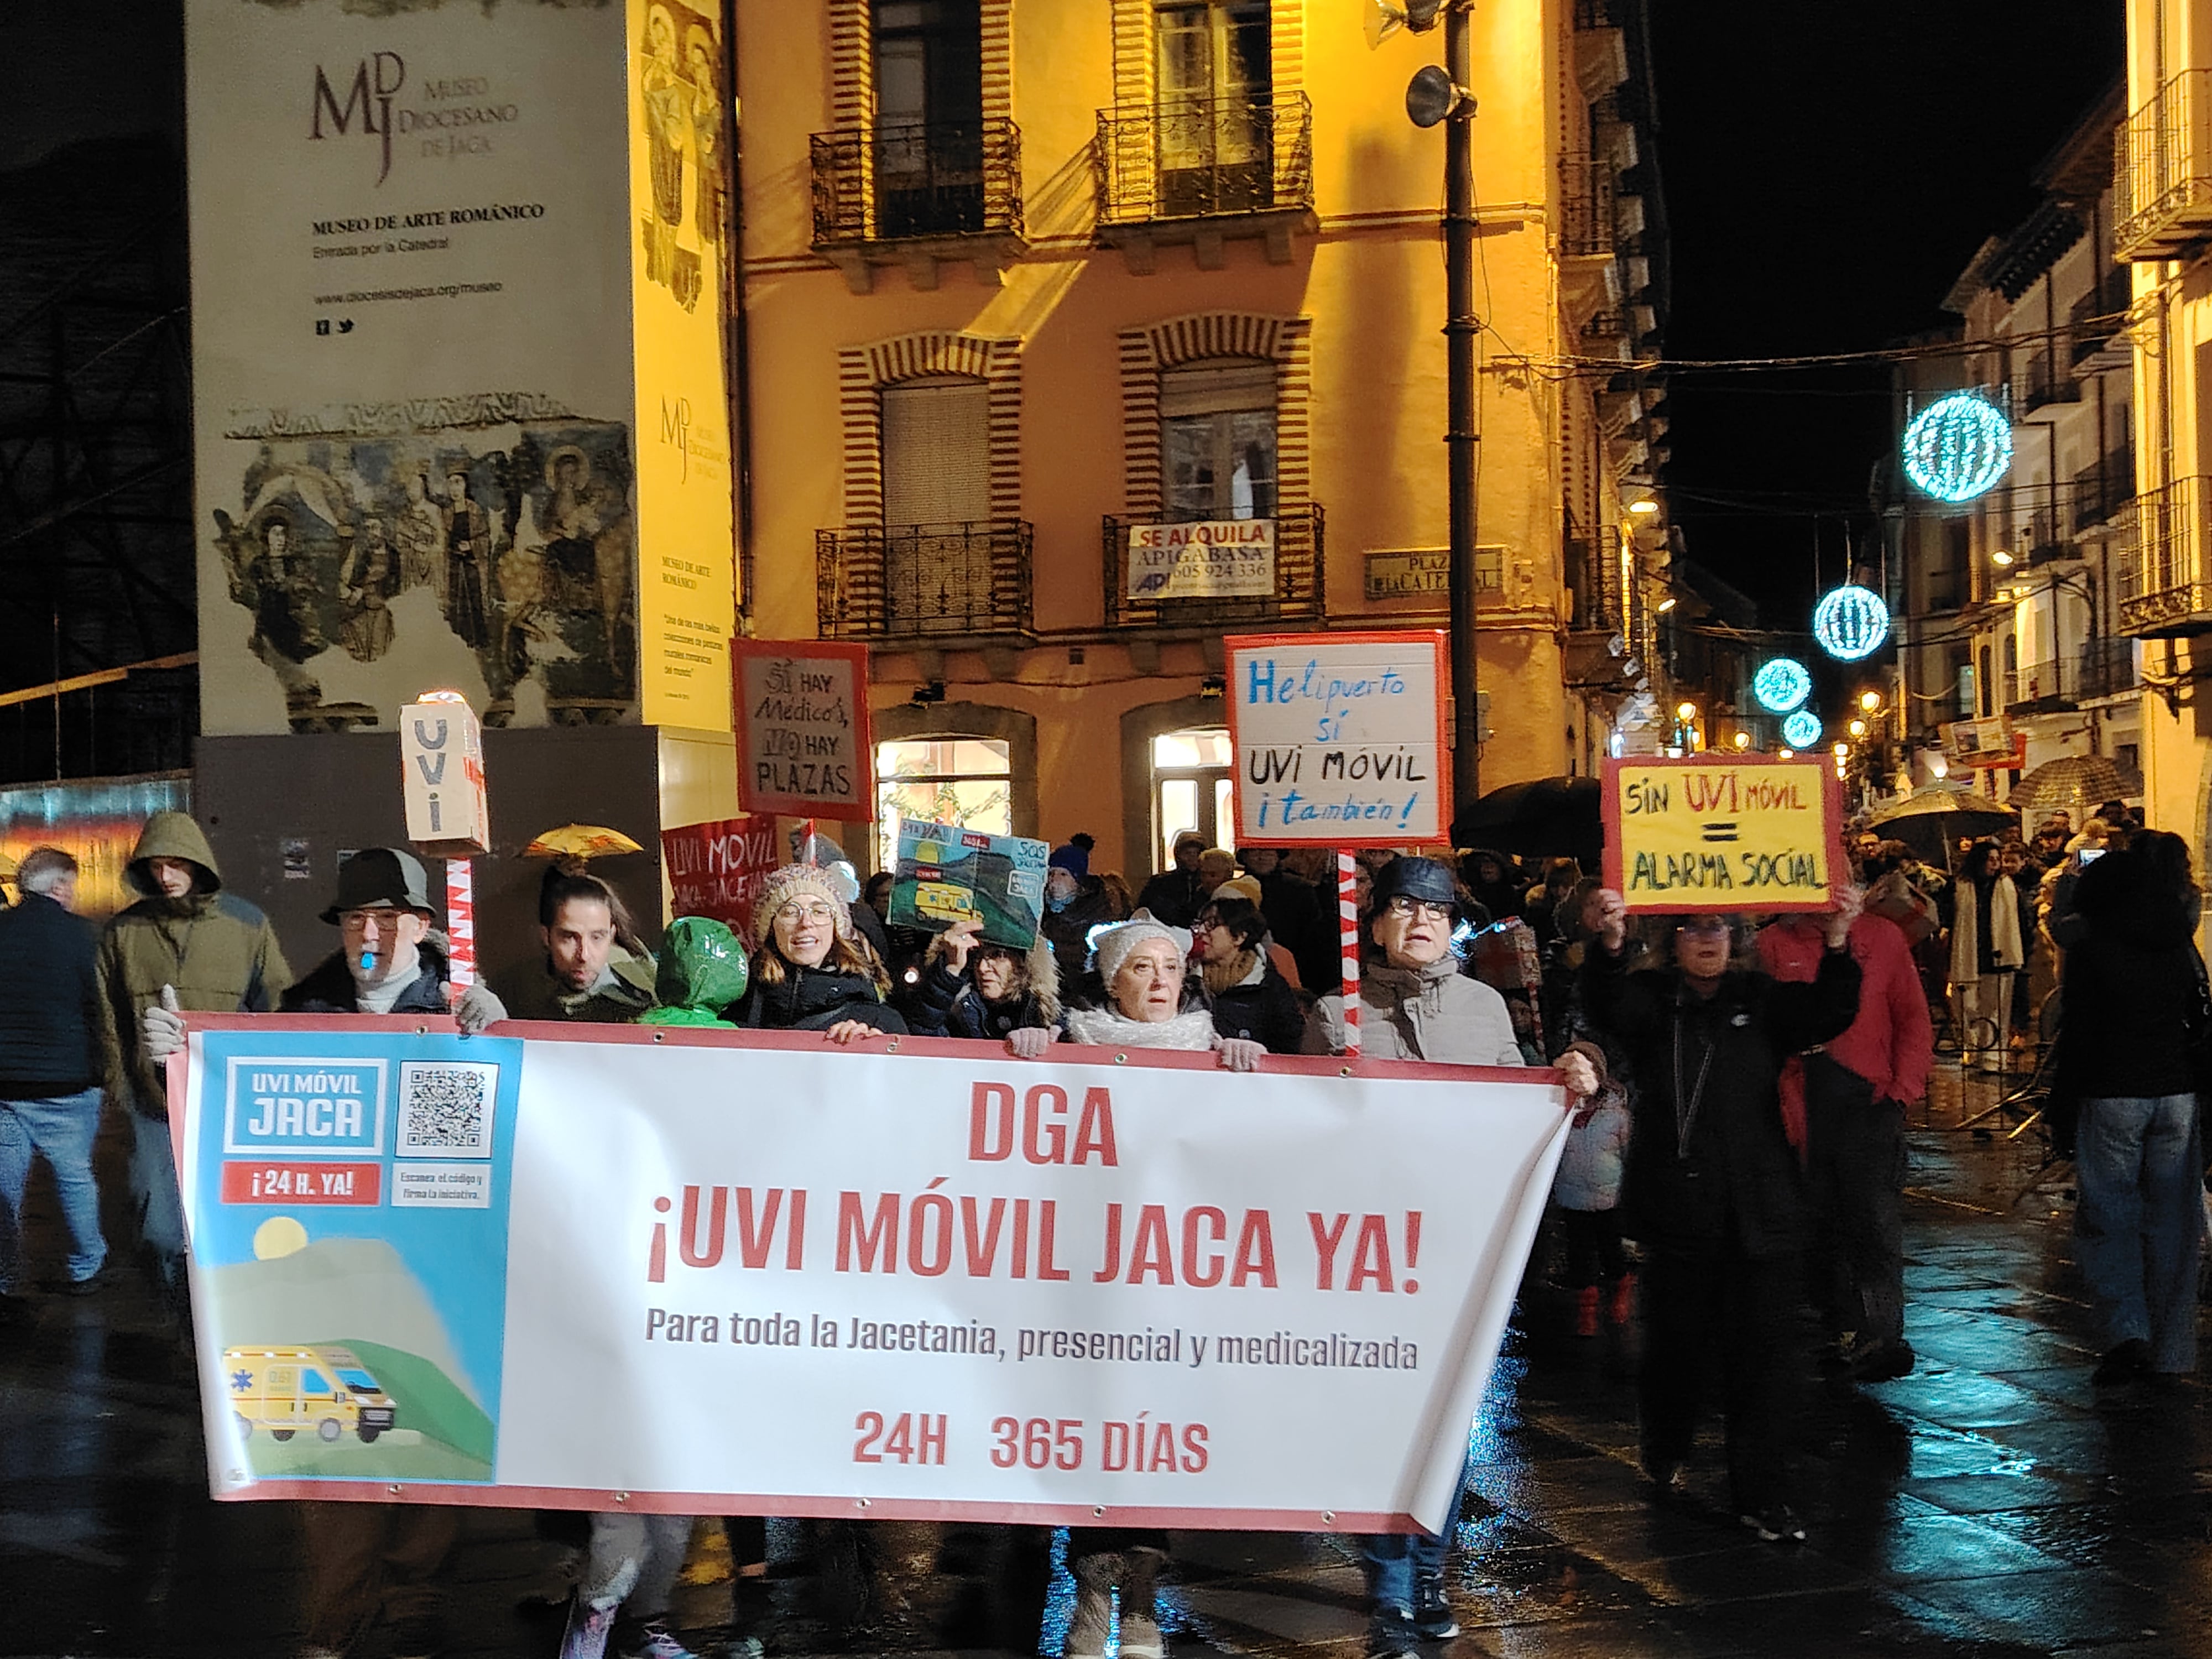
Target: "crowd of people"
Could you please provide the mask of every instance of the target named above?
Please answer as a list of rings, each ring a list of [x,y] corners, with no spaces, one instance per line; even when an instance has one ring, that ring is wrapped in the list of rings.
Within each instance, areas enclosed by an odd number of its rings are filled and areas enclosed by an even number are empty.
[[[1572,1112],[1553,1191],[1563,1324],[1577,1343],[1637,1328],[1639,1448],[1656,1501],[1676,1499],[1703,1409],[1721,1411],[1731,1512],[1768,1542],[1802,1540],[1791,1474],[1795,1394],[1819,1363],[1835,1377],[1875,1385],[1911,1372],[1902,1266],[1907,1112],[1929,1087],[1937,1018],[1957,1023],[1969,1063],[1995,1065],[2054,1023],[2053,1117],[2077,1126],[2080,1258],[2109,1335],[2097,1385],[2137,1387],[2193,1370],[2197,1273],[2204,1224],[2197,1095],[2212,1047],[2212,993],[2194,944],[2199,908],[2185,842],[2144,828],[2116,803],[2077,830],[2061,815],[2026,841],[1975,842],[1939,872],[1870,830],[1849,838],[1852,874],[1825,910],[1758,920],[1732,914],[1638,915],[1575,860],[1473,849],[1450,861],[1380,848],[1358,854],[1358,1041],[1367,1060],[1559,1067]],[[456,991],[421,863],[398,848],[352,855],[323,915],[337,948],[296,981],[262,913],[225,889],[204,835],[187,815],[150,819],[127,869],[138,898],[97,935],[72,915],[76,862],[53,848],[26,857],[0,938],[0,1318],[21,1312],[20,1206],[34,1157],[52,1165],[67,1245],[56,1289],[96,1291],[107,1262],[90,1152],[106,1100],[126,1119],[140,1257],[182,1320],[184,1240],[162,1073],[191,1012],[441,1012],[475,1032],[507,1018],[819,1031],[834,1046],[906,1032],[992,1042],[1032,1060],[1061,1042],[1211,1052],[1225,1069],[1265,1073],[1275,1056],[1342,1053],[1347,1036],[1334,853],[1216,848],[1188,834],[1139,888],[1091,866],[1095,842],[1079,834],[1052,850],[1039,937],[1022,949],[985,939],[973,921],[930,934],[889,926],[890,874],[863,881],[829,842],[811,842],[760,885],[744,938],[718,921],[682,918],[650,949],[614,885],[574,863],[548,867],[530,961],[497,987]],[[432,1505],[306,1504],[306,1659],[355,1653],[374,1630],[402,1657],[431,1653],[458,1510]],[[689,1659],[666,1615],[694,1522],[623,1513],[592,1516],[580,1545],[560,1659]],[[1118,1600],[1121,1653],[1161,1659],[1152,1596],[1170,1556],[1164,1533],[1076,1530],[1068,1546],[1077,1592],[1067,1659],[1103,1659]],[[1439,1537],[1368,1538],[1372,1654],[1391,1659],[1453,1634]],[[2073,1017],[2039,1018],[2054,993]]]

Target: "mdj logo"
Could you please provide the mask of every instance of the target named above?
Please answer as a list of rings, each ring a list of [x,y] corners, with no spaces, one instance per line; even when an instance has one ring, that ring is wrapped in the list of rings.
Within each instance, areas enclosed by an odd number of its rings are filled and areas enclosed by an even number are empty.
[[[225,1101],[224,1148],[230,1153],[280,1152],[294,1154],[380,1155],[384,1149],[386,1063],[381,1060],[323,1060],[288,1058],[235,1058],[228,1060]]]

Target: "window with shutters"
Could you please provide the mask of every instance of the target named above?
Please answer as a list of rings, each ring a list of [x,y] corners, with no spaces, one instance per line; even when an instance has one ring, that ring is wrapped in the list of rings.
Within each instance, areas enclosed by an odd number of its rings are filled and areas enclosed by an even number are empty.
[[[974,531],[990,518],[989,392],[984,380],[944,375],[886,386],[881,392],[886,585],[893,613],[919,618],[967,618],[991,613],[993,595],[992,542]]]
[[[1167,519],[1174,522],[1274,518],[1277,507],[1277,367],[1272,360],[1213,359],[1165,371],[1160,377],[1161,457]]]

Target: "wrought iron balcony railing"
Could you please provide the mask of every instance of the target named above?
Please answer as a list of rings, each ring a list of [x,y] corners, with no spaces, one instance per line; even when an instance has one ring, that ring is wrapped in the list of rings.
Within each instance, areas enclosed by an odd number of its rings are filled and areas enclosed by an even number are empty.
[[[2208,557],[2207,508],[2212,502],[2212,479],[2191,475],[2130,500],[2122,515],[2123,544],[2118,547],[2118,632],[2134,637],[2179,637],[2212,631],[2212,557]]]
[[[2132,301],[2127,270],[2117,266],[2106,272],[2097,285],[2080,297],[2069,310],[2069,362],[2077,367],[2102,352],[2118,335]]]
[[[2131,690],[2141,684],[2136,664],[2136,641],[2128,637],[2092,639],[2082,645],[2075,695],[2078,700],[2115,695]]]
[[[1558,217],[1559,252],[1563,257],[1606,257],[1614,253],[1617,243],[1615,206],[1618,175],[1611,161],[1584,156],[1569,156],[1561,158]]]
[[[2115,139],[2115,253],[2123,260],[2157,261],[2185,254],[2212,236],[2212,69],[2191,69],[2178,73],[2121,125]]]
[[[1102,226],[1137,225],[1170,220],[1310,210],[1314,203],[1310,101],[1304,93],[1292,93],[1262,101],[1225,100],[1164,100],[1152,107],[1105,109],[1098,113],[1096,163],[1099,220]]]
[[[2109,524],[2134,491],[2133,450],[2124,448],[2112,452],[2075,475],[2069,484],[2071,531],[2076,536]]]
[[[2029,514],[2024,529],[2025,551],[2024,563],[2032,567],[2060,559],[2078,557],[2077,550],[2070,542],[2059,537],[2057,515],[2050,510],[2039,510]]]
[[[1023,231],[1019,131],[1010,119],[989,118],[975,123],[902,125],[816,134],[811,138],[815,247],[826,248],[922,239],[990,234],[1020,236]]]
[[[1273,592],[1264,595],[1142,599],[1127,598],[1129,533],[1137,520],[1110,515],[1103,520],[1103,557],[1104,615],[1108,627],[1139,629],[1206,628],[1286,621],[1321,621],[1326,616],[1324,514],[1318,503],[1285,511],[1274,517],[1274,583]]]
[[[1008,520],[817,532],[817,626],[823,638],[877,641],[1020,635],[1031,632],[1030,562],[1033,528],[1029,521]]]
[[[2022,406],[2028,412],[2052,403],[2079,401],[2080,385],[2058,366],[2054,352],[2045,350],[2036,353],[2028,362],[2023,388]]]

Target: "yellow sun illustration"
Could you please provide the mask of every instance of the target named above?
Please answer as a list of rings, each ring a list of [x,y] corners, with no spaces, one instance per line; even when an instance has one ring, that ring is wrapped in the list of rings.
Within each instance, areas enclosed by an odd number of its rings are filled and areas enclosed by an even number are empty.
[[[307,1231],[300,1221],[289,1216],[276,1216],[264,1221],[257,1230],[252,1239],[255,1257],[265,1261],[287,1256],[304,1248],[309,1242]]]

